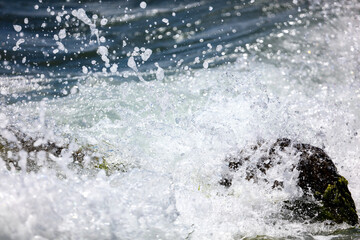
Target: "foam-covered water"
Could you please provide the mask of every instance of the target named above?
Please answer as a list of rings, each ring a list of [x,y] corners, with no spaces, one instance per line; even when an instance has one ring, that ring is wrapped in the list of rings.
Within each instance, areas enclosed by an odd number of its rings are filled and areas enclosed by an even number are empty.
[[[295,183],[296,175],[286,172],[286,166],[280,166],[269,172],[269,177],[286,181],[288,185],[283,191],[275,190],[265,182],[255,182],[238,179],[229,190],[219,184],[225,165],[224,159],[260,139],[271,142],[279,137],[286,137],[324,148],[336,165],[340,174],[349,179],[349,187],[359,212],[360,200],[359,176],[360,131],[359,34],[359,3],[350,1],[313,4],[289,2],[274,4],[245,2],[243,9],[233,2],[220,9],[214,18],[211,14],[220,3],[214,2],[179,5],[174,11],[175,2],[161,8],[148,2],[144,11],[137,2],[130,15],[114,14],[113,6],[122,5],[115,2],[96,4],[115,29],[118,24],[123,28],[144,20],[174,12],[180,16],[188,9],[202,8],[205,20],[210,10],[210,17],[219,20],[230,12],[233,17],[224,23],[223,30],[228,26],[238,31],[218,43],[213,38],[222,35],[221,28],[212,28],[200,23],[208,31],[187,33],[173,39],[184,46],[203,39],[212,45],[218,55],[208,52],[204,54],[195,47],[177,53],[183,61],[165,62],[173,54],[172,50],[155,51],[162,45],[154,39],[142,50],[136,51],[133,46],[118,59],[110,56],[111,45],[100,44],[102,33],[91,19],[87,19],[81,9],[90,17],[86,4],[70,6],[78,12],[71,14],[84,23],[89,38],[96,43],[90,45],[88,37],[83,43],[95,53],[82,60],[73,60],[74,67],[65,62],[67,76],[59,70],[63,64],[48,67],[53,74],[43,73],[45,68],[34,68],[35,74],[24,74],[22,65],[9,61],[8,53],[1,66],[16,66],[1,77],[1,129],[11,125],[36,138],[43,138],[73,146],[85,146],[104,156],[109,163],[121,164],[123,170],[107,176],[103,170],[94,175],[81,175],[67,168],[68,158],[58,158],[59,170],[42,168],[38,173],[7,171],[2,160],[0,187],[0,239],[250,239],[264,235],[268,238],[321,239],[343,239],[360,237],[358,226],[351,230],[347,224],[306,223],[290,222],[278,216],[282,202],[302,193]],[[129,39],[117,39],[109,29],[106,38],[136,45],[135,30],[129,34]],[[250,20],[238,26],[234,10],[238,10]],[[180,17],[169,21],[170,28],[182,23]],[[89,59],[96,59],[98,64],[92,66]],[[66,178],[59,178],[56,171],[62,172]],[[138,63],[136,72],[131,58]],[[67,44],[68,51],[77,44]],[[266,14],[257,16],[259,9]],[[288,165],[297,159],[288,159]],[[260,30],[254,31],[254,26],[259,26]],[[52,43],[58,50],[60,44]],[[40,23],[41,15],[35,17]],[[193,56],[201,56],[196,61]]]

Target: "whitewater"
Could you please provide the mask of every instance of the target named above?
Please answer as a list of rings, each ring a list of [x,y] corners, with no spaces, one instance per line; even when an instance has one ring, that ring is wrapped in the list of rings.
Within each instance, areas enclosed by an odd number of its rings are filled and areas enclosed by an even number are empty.
[[[359,3],[355,1],[319,1],[315,3],[292,1],[269,3],[265,1],[230,1],[226,4],[213,1],[159,3],[131,1],[48,3],[24,1],[29,5],[30,12],[9,10],[5,3],[0,4],[1,18],[11,18],[1,25],[0,70],[0,130],[4,132],[9,125],[34,138],[68,145],[70,149],[85,148],[118,168],[110,173],[102,169],[83,173],[68,167],[72,160],[66,155],[55,159],[57,168],[42,167],[38,172],[7,170],[4,161],[0,161],[0,239],[356,239],[360,237],[359,225],[292,222],[278,216],[283,201],[300,194],[294,178],[279,168],[271,172],[290,186],[279,192],[263,182],[237,181],[229,190],[219,184],[226,165],[223,159],[259,140],[269,141],[285,137],[323,148],[346,179],[359,213],[360,199],[360,103],[360,30]],[[26,25],[35,24],[34,30],[27,32]],[[21,22],[14,25],[12,19],[21,18]],[[28,14],[29,24],[22,18]],[[237,21],[239,15],[248,20]],[[38,49],[33,56],[25,55]],[[43,29],[49,34],[42,37]],[[43,20],[48,25],[41,28]]]

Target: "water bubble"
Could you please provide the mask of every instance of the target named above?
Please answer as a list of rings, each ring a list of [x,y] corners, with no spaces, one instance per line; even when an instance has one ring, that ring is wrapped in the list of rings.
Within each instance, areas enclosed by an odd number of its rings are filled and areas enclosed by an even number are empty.
[[[152,53],[152,50],[151,49],[147,49],[144,51],[145,52],[141,54],[141,57],[143,61],[147,61],[150,57]]]
[[[163,22],[167,24],[168,25],[169,24],[169,20],[167,18],[163,18],[162,21]]]
[[[111,68],[110,69],[111,72],[113,73],[117,72],[118,66],[117,64],[113,64]]]
[[[88,72],[88,68],[86,66],[82,66],[82,72],[85,74],[89,73]]]
[[[16,42],[16,46],[13,47],[13,50],[16,51],[20,48],[20,44],[24,43],[26,41],[22,38],[21,38]]]
[[[156,61],[155,65],[157,68],[156,75],[156,79],[159,80],[159,81],[164,79],[164,70],[160,67],[158,63]]]
[[[20,32],[22,29],[23,28],[19,25],[13,25],[14,29],[16,32]]]
[[[71,88],[70,93],[72,94],[76,94],[78,92],[78,88],[79,87],[75,86]]]
[[[97,51],[98,54],[101,55],[101,59],[105,62],[106,65],[109,65],[110,60],[109,59],[107,56],[108,54],[108,48],[104,46],[99,46],[98,50]]]
[[[59,37],[60,39],[64,39],[66,36],[66,29],[61,29],[59,32]]]
[[[137,67],[135,60],[133,56],[132,56],[130,57],[129,58],[127,63],[128,67],[129,67],[135,72],[140,81],[145,82],[145,81],[141,75],[140,75],[138,70]]]
[[[206,70],[207,69],[209,65],[208,62],[209,61],[204,61],[203,66]]]
[[[140,7],[143,9],[145,9],[147,7],[147,3],[143,1],[140,3]]]
[[[59,50],[67,52],[67,50],[63,44],[64,43],[58,42],[56,42],[57,45]]]
[[[108,22],[109,21],[105,18],[103,18],[100,22],[101,25],[103,26],[107,24]]]
[[[137,67],[135,62],[134,57],[131,56],[128,60],[127,64],[128,66],[129,67],[135,71],[137,71]]]

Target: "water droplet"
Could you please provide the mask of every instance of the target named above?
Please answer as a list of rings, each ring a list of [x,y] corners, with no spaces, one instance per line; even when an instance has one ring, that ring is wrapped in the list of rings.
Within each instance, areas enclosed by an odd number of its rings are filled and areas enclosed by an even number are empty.
[[[13,25],[14,28],[16,32],[20,32],[22,29],[23,28],[19,25]]]
[[[143,1],[143,2],[140,3],[140,7],[143,9],[145,9],[147,7],[147,3]]]

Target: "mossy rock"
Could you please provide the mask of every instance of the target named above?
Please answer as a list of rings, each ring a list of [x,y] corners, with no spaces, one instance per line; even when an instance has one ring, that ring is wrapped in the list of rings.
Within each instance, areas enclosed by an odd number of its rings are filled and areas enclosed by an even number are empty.
[[[100,169],[105,171],[107,175],[110,175],[115,172],[125,172],[125,166],[123,164],[117,163],[111,163],[107,162],[103,157],[102,160],[98,160],[98,163],[94,165],[95,168]]]
[[[356,208],[350,192],[347,186],[348,184],[347,180],[339,174],[335,165],[329,156],[320,148],[307,144],[301,143],[284,138],[276,140],[273,144],[266,143],[262,141],[251,147],[240,151],[237,156],[230,156],[225,160],[228,164],[229,170],[219,182],[226,187],[230,187],[232,183],[232,174],[242,167],[246,166],[244,179],[257,181],[258,175],[265,175],[269,169],[279,164],[279,155],[298,156],[299,160],[296,166],[291,166],[292,172],[295,168],[299,173],[297,184],[303,190],[303,196],[298,199],[292,199],[284,202],[284,207],[281,215],[285,218],[291,220],[309,221],[311,222],[328,220],[337,223],[346,223],[353,225],[358,224],[358,216],[356,212]],[[282,189],[282,182],[276,181],[271,183],[274,189]],[[256,161],[249,169],[248,161]]]
[[[345,222],[351,225],[354,225],[358,223],[358,216],[356,212],[356,208],[350,192],[347,186],[348,182],[344,177],[340,176],[333,184],[329,184],[327,188],[321,197],[323,206],[321,212],[320,217],[325,220],[326,219],[331,220],[337,223]]]

